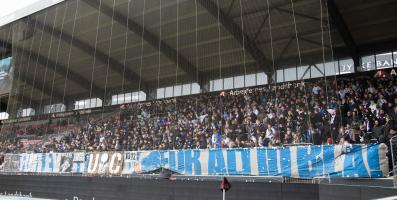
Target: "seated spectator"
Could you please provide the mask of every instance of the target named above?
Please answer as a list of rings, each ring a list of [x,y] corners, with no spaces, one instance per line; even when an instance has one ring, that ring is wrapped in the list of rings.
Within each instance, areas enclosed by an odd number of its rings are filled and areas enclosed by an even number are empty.
[[[53,123],[43,125],[43,122],[29,125],[17,124],[3,127],[3,133],[13,139],[0,141],[0,153],[16,153],[29,151],[38,152],[67,152],[80,150],[89,151],[117,151],[191,149],[220,148],[246,148],[280,146],[284,144],[296,144],[309,143],[317,145],[338,143],[345,144],[380,142],[384,143],[397,134],[397,81],[391,77],[370,78],[366,79],[352,79],[328,81],[320,81],[314,84],[301,82],[299,87],[284,88],[276,91],[271,88],[264,87],[257,91],[233,95],[223,91],[220,96],[217,92],[139,103],[133,103],[121,105],[119,110],[113,110],[114,114],[105,117],[92,115],[88,118],[79,115],[69,119],[52,119]],[[28,136],[33,136],[38,143],[31,143],[24,140]],[[52,139],[45,137],[52,134],[60,136]]]

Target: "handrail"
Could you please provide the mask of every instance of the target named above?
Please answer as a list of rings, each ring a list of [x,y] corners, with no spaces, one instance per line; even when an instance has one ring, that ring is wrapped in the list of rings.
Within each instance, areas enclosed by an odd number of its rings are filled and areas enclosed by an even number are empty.
[[[291,143],[289,144],[282,144],[283,147],[296,146],[306,146],[313,145],[313,143]]]
[[[393,175],[393,184],[396,189],[397,187],[397,163],[396,159],[397,159],[395,154],[397,154],[397,151],[394,151],[394,146],[397,146],[397,135],[396,135],[389,139],[390,149],[390,151],[392,163],[392,168],[390,172],[389,173]],[[396,141],[394,144],[393,141]]]

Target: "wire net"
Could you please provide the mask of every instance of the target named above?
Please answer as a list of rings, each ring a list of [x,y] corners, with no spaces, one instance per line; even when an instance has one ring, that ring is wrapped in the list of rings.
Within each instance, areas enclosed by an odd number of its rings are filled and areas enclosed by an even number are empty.
[[[391,164],[389,163],[390,168],[390,175],[394,176],[393,177],[393,181],[394,187],[397,187],[397,136],[395,136],[390,139],[389,156],[389,161],[390,163],[391,160]]]
[[[220,134],[223,147],[247,147],[293,145],[335,143],[342,137],[337,128],[345,125],[341,116],[345,111],[340,109],[341,98],[338,94],[343,85],[336,75],[341,73],[338,62],[334,62],[333,45],[340,45],[339,41],[333,44],[334,31],[328,19],[328,9],[325,1],[277,0],[166,0],[68,0],[19,20],[0,30],[0,38],[12,45],[13,66],[12,87],[9,93],[7,109],[10,118],[2,127],[2,135],[9,134],[18,141],[26,136],[33,138],[84,138],[87,134],[88,146],[98,148],[101,139],[111,135],[106,148],[114,149],[113,141],[119,140],[137,149],[146,149],[201,148],[213,148],[212,135]],[[191,142],[179,141],[186,137],[191,138]],[[243,89],[256,91],[248,94]],[[108,128],[110,123],[118,128]]]

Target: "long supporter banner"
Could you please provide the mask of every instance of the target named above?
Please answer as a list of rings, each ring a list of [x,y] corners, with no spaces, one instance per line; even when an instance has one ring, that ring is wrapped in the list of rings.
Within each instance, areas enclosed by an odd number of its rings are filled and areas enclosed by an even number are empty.
[[[42,173],[72,173],[88,175],[123,175],[147,173],[163,168],[168,169],[183,175],[241,175],[264,176],[282,176],[302,178],[307,178],[319,176],[352,177],[385,177],[388,173],[387,145],[382,144],[372,144],[368,145],[349,145],[295,146],[280,148],[221,149],[174,150],[166,151],[88,152],[20,154],[5,154],[4,171],[13,172]]]

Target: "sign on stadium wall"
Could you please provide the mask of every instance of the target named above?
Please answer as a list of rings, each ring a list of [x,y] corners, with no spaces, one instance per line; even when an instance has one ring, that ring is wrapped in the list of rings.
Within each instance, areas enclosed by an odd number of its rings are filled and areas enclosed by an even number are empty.
[[[145,173],[165,168],[183,175],[242,175],[265,176],[281,176],[307,178],[319,176],[350,177],[385,177],[388,173],[387,147],[383,144],[371,144],[367,145],[350,145],[294,146],[282,148],[223,149],[206,149],[184,150],[156,151],[101,152],[88,153],[80,152],[64,154],[60,153],[34,154],[19,154],[19,163],[13,165],[18,172],[51,173],[73,173],[91,175],[124,175]],[[15,156],[7,153],[6,157]]]
[[[377,69],[386,68],[390,68],[394,66],[392,65],[397,65],[397,58],[391,59],[391,53],[388,57],[390,58],[388,59],[381,59],[373,60],[365,62],[362,62],[361,70],[364,71],[372,70]]]

